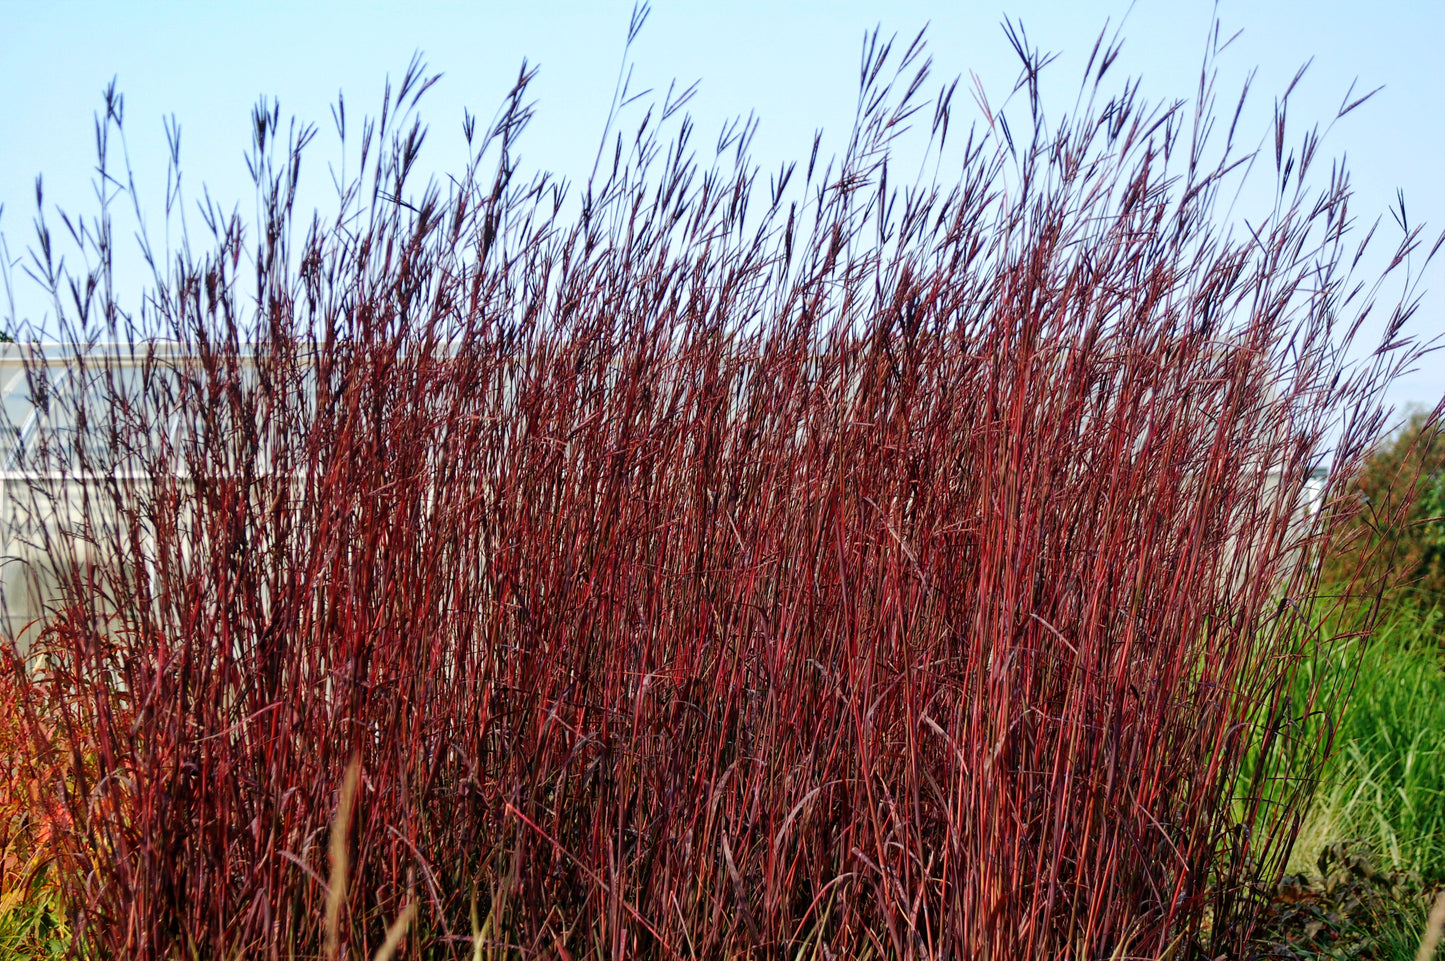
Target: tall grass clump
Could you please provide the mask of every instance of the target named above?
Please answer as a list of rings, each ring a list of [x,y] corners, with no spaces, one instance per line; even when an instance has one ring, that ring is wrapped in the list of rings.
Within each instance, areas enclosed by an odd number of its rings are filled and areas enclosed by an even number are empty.
[[[1282,121],[1259,154],[1240,153],[1215,119],[1211,65],[1193,105],[1158,106],[1104,85],[1118,46],[1097,44],[1076,109],[1051,119],[1036,94],[1040,57],[1013,31],[1025,67],[1015,103],[960,134],[949,86],[931,100],[923,44],[865,43],[857,120],[844,154],[763,174],[750,161],[747,123],[702,146],[676,98],[655,105],[631,135],[608,134],[595,175],[577,194],[516,160],[530,110],[526,69],[489,130],[465,125],[476,160],[444,184],[412,182],[425,131],[413,113],[430,80],[416,65],[361,131],[338,103],[335,127],[355,169],[331,215],[301,216],[294,203],[311,132],[258,109],[250,160],[261,202],[252,224],[209,205],[169,249],[141,238],[155,280],[142,303],[126,306],[114,294],[112,215],[133,193],[118,167],[119,97],[98,121],[102,209],[64,226],[89,259],[64,261],[43,215],[28,269],[50,291],[64,362],[25,347],[42,424],[23,450],[28,481],[6,504],[60,588],[43,621],[27,628],[23,701],[42,787],[68,814],[56,857],[77,949],[91,957],[318,957],[369,957],[405,917],[409,950],[436,957],[1215,958],[1244,944],[1261,894],[1282,869],[1307,781],[1277,783],[1324,744],[1301,736],[1292,684],[1310,642],[1315,556],[1344,512],[1301,519],[1298,484],[1329,444],[1342,471],[1380,427],[1379,388],[1414,355],[1394,311],[1382,351],[1351,367],[1344,358],[1370,300],[1356,288],[1348,181],[1338,167],[1316,188],[1318,133],[1291,147]],[[1275,170],[1276,200],[1234,233],[1220,212],[1250,158]],[[889,158],[909,127],[924,131],[928,157],[916,178]],[[351,762],[360,773],[344,819],[335,816]],[[1264,759],[1235,798],[1245,755]]]

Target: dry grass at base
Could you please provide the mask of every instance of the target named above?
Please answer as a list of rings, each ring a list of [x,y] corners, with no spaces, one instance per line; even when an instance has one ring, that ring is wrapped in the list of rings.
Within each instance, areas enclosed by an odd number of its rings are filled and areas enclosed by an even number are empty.
[[[55,833],[70,830],[63,807],[42,797],[40,792],[54,781],[51,777],[36,777],[36,748],[30,737],[31,728],[22,719],[23,703],[16,690],[14,675],[0,669],[0,959],[35,959],[61,956],[67,949],[70,941],[60,886],[54,873]]]

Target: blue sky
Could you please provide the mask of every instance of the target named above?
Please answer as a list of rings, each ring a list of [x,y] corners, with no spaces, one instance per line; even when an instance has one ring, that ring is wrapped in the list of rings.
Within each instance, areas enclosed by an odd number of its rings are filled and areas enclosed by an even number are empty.
[[[436,172],[454,168],[463,156],[460,124],[463,108],[490,118],[525,57],[542,68],[533,89],[539,111],[522,147],[528,162],[577,178],[590,168],[616,76],[631,2],[266,3],[0,1],[0,226],[14,258],[30,240],[36,174],[44,174],[47,208],[89,209],[94,146],[92,117],[112,76],[125,96],[129,145],[141,193],[158,209],[164,188],[164,117],[174,114],[182,128],[182,166],[192,197],[203,183],[228,206],[251,198],[244,162],[251,109],[261,95],[279,98],[283,112],[317,123],[322,133],[311,174],[324,184],[332,101],[343,90],[351,112],[374,110],[386,76],[399,77],[415,50],[445,76],[423,103],[432,131],[428,159]],[[1357,190],[1356,217],[1373,221],[1403,190],[1410,222],[1428,221],[1435,236],[1445,224],[1445,75],[1438,46],[1445,37],[1445,5],[1436,0],[1207,2],[1196,0],[1073,0],[708,3],[658,0],[633,52],[639,85],[665,88],[669,79],[702,82],[690,109],[704,138],[733,116],[755,110],[761,121],[755,152],[763,163],[806,156],[815,127],[825,130],[824,151],[841,148],[853,112],[860,39],[872,26],[910,36],[927,22],[937,80],[976,73],[992,100],[1008,93],[1019,70],[999,24],[1005,14],[1021,22],[1038,46],[1062,54],[1050,71],[1054,103],[1069,108],[1084,60],[1105,21],[1124,22],[1125,48],[1115,71],[1141,76],[1144,95],[1158,99],[1192,98],[1209,27],[1217,11],[1226,33],[1244,31],[1220,61],[1222,87],[1234,90],[1256,66],[1250,141],[1264,136],[1273,99],[1308,58],[1315,60],[1290,105],[1295,132],[1331,120],[1348,88],[1384,90],[1329,131],[1323,150],[1347,158]],[[1413,330],[1425,337],[1445,334],[1445,270],[1439,260],[1423,274],[1427,293]],[[1432,404],[1445,393],[1444,355],[1402,381],[1391,396],[1395,402]],[[21,293],[21,313],[39,311]],[[961,116],[977,118],[971,100]]]

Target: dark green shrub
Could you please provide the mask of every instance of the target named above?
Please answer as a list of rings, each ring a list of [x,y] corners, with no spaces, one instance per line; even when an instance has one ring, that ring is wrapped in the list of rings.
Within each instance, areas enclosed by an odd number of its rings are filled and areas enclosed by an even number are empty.
[[[1324,561],[1324,580],[1339,583],[1361,574],[1367,583],[1380,583],[1388,595],[1410,597],[1427,607],[1445,601],[1445,465],[1445,439],[1438,416],[1417,412],[1366,460],[1346,496],[1363,501],[1363,508],[1347,523],[1346,534]]]

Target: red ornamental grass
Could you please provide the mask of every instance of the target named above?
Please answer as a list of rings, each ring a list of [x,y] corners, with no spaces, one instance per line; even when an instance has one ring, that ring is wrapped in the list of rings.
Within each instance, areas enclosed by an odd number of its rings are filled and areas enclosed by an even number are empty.
[[[1338,516],[1301,517],[1299,484],[1329,445],[1337,477],[1380,427],[1379,388],[1415,355],[1392,318],[1387,349],[1352,367],[1344,357],[1367,306],[1352,282],[1347,180],[1313,188],[1316,136],[1275,149],[1275,205],[1232,236],[1214,209],[1242,168],[1231,144],[1214,142],[1208,67],[1196,112],[1100,89],[1115,48],[1097,47],[1080,111],[1053,122],[1031,98],[1030,124],[950,131],[951,87],[929,103],[924,49],[877,42],[865,45],[858,122],[843,158],[786,168],[765,186],[736,127],[700,162],[677,102],[650,113],[634,138],[611,141],[576,203],[551,178],[520,179],[514,147],[530,115],[525,70],[470,166],[445,189],[408,181],[424,133],[411,114],[428,81],[416,65],[362,136],[363,178],[342,188],[337,217],[297,224],[292,208],[308,130],[282,141],[276,112],[258,110],[252,161],[263,213],[254,226],[205,210],[213,246],[146,252],[156,281],[138,312],[115,303],[104,273],[65,274],[44,239],[29,267],[52,290],[78,384],[27,450],[30,481],[6,508],[35,535],[62,588],[33,646],[24,688],[38,775],[68,814],[57,860],[80,952],[95,957],[315,957],[371,957],[394,920],[416,906],[404,949],[429,957],[1210,958],[1242,951],[1259,898],[1280,872],[1308,782],[1280,780],[1326,747],[1294,735],[1305,705],[1285,697],[1300,659],[1322,651],[1313,563]],[[903,180],[890,150],[910,124],[961,171],[956,181]],[[74,238],[108,256],[108,208]],[[355,758],[360,784],[333,829],[344,772]],[[102,148],[121,126],[115,99],[101,125]],[[1028,82],[1040,59],[1020,43]]]

